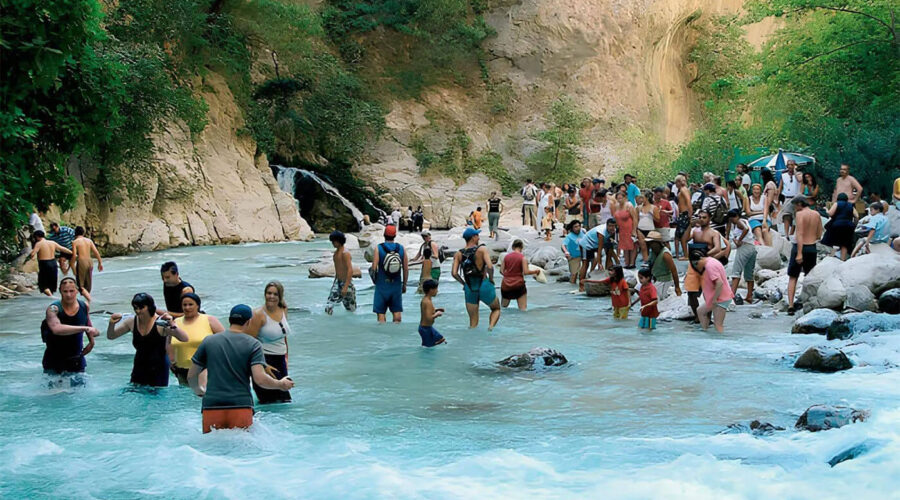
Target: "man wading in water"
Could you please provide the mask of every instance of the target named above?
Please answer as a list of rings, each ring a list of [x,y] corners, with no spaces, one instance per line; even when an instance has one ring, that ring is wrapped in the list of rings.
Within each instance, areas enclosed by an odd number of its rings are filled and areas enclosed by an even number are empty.
[[[34,258],[36,255],[38,260],[38,287],[41,292],[48,296],[52,296],[57,290],[58,267],[57,261],[55,256],[57,252],[68,255],[73,253],[55,242],[45,238],[43,231],[39,230],[34,232],[34,237],[36,241],[33,249],[28,259]]]
[[[341,231],[333,231],[329,237],[330,241],[335,249],[333,256],[333,261],[335,268],[335,279],[331,288],[325,309],[325,312],[329,315],[333,314],[333,309],[335,305],[343,303],[346,310],[353,312],[356,308],[356,289],[352,282],[353,270],[351,256],[350,252],[345,249],[346,237]]]
[[[455,254],[452,269],[452,277],[462,284],[464,288],[466,307],[470,320],[470,328],[478,327],[479,317],[479,301],[484,303],[491,308],[488,331],[493,329],[500,317],[500,302],[496,294],[493,279],[493,268],[487,248],[480,244],[480,231],[468,227],[463,233],[463,237],[466,242],[466,247]]]

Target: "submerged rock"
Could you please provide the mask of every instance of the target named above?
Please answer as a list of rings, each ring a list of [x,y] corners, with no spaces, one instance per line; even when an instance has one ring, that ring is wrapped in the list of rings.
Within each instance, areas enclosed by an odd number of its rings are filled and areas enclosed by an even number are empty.
[[[895,288],[882,293],[878,300],[878,308],[882,313],[893,314],[900,314],[900,288]]]
[[[747,433],[751,433],[756,436],[767,436],[779,431],[784,431],[785,428],[766,422],[762,422],[758,420],[754,420],[747,425],[742,423],[731,424],[723,431],[719,434]]]
[[[545,348],[535,348],[525,353],[510,356],[496,363],[507,368],[524,369],[534,369],[535,365],[542,366],[561,366],[568,362],[567,358],[561,353],[553,349]]]
[[[807,349],[795,362],[794,368],[826,373],[830,373],[849,369],[853,366],[845,354],[840,350],[835,348],[824,346],[815,346]]]
[[[852,423],[864,421],[868,418],[869,412],[865,410],[859,410],[843,406],[817,405],[813,405],[806,410],[799,418],[795,425],[795,428],[814,432],[842,427]]]
[[[839,319],[839,314],[832,310],[823,308],[821,309],[815,309],[807,313],[796,320],[792,328],[792,333],[797,334],[826,334],[829,328],[835,321]]]
[[[900,329],[900,316],[881,313],[876,313],[869,311],[844,314],[830,325],[827,331],[827,340],[846,339],[858,334],[870,332],[882,332],[896,330]]]
[[[827,462],[832,467],[843,462],[857,458],[881,446],[882,442],[878,440],[872,440],[870,439],[849,448],[837,454]]]

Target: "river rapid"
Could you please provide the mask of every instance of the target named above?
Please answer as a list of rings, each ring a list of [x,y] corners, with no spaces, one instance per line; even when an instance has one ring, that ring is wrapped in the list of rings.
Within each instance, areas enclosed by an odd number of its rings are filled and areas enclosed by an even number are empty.
[[[495,331],[486,332],[487,309],[482,307],[482,327],[468,331],[461,287],[451,280],[447,261],[435,304],[448,310],[435,324],[449,344],[423,349],[416,331],[419,298],[413,285],[404,298],[404,322],[378,326],[371,311],[373,289],[368,279],[357,280],[359,309],[353,314],[337,308],[331,317],[322,312],[332,280],[307,278],[307,267],[330,253],[326,239],[312,242],[185,248],[106,259],[104,273],[96,273],[92,319],[102,333],[87,360],[87,387],[71,392],[49,391],[41,371],[40,323],[50,299],[35,295],[0,303],[0,498],[247,498],[399,498],[573,497],[643,498],[898,498],[900,451],[900,344],[888,334],[848,353],[855,368],[831,375],[792,369],[793,358],[806,347],[826,342],[820,335],[790,335],[790,320],[765,305],[744,306],[729,316],[724,336],[679,322],[662,322],[654,333],[638,331],[636,318],[614,323],[608,299],[571,294],[569,284],[529,282],[529,312],[505,310]],[[147,291],[163,304],[159,265],[166,260],[177,260],[183,278],[195,286],[206,311],[224,320],[232,304],[261,305],[264,283],[276,278],[285,284],[291,326],[289,368],[296,385],[293,404],[257,406],[256,423],[250,431],[200,432],[200,400],[172,378],[169,387],[152,393],[128,387],[133,354],[130,334],[111,342],[104,336],[109,312],[128,312],[132,294]],[[819,402],[872,410],[869,421],[819,433],[793,431],[793,423],[806,408]],[[511,373],[498,370],[493,362],[535,347],[557,348],[571,361],[564,367]],[[758,419],[789,429],[769,436],[721,432],[729,425]],[[831,468],[829,458],[864,441],[872,451]],[[354,251],[355,264],[366,266],[360,251]]]

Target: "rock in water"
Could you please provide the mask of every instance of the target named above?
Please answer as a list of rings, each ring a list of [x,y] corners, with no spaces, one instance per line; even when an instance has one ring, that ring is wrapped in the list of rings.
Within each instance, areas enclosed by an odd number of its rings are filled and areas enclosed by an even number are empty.
[[[610,295],[610,289],[609,284],[605,283],[585,283],[585,292],[587,296],[592,297],[601,297]]]
[[[804,412],[795,424],[795,428],[802,430],[807,430],[813,432],[838,428],[859,421],[864,421],[869,417],[869,412],[865,410],[859,410],[842,406],[818,405],[813,405]]]
[[[539,366],[560,366],[568,363],[567,359],[564,355],[553,349],[545,348],[534,348],[527,352],[521,354],[510,356],[498,362],[499,365],[509,368],[522,369],[534,369],[536,361]]]
[[[827,463],[832,467],[842,462],[854,459],[880,447],[883,443],[882,441],[870,439],[849,448],[839,453],[830,459]]]
[[[829,328],[839,317],[838,313],[830,309],[814,309],[796,320],[792,328],[792,333],[797,334],[826,334]]]
[[[828,327],[827,334],[827,340],[846,339],[858,334],[870,332],[885,332],[900,329],[900,316],[866,311],[867,312],[849,313],[841,316]]]
[[[840,350],[835,348],[824,346],[814,346],[806,350],[795,362],[794,368],[818,372],[829,373],[845,370],[852,368],[852,364],[844,353]]]
[[[660,313],[659,320],[689,320],[694,318],[693,312],[687,302],[687,293],[679,297],[673,294],[659,303],[658,308]]]
[[[882,313],[893,314],[900,314],[900,288],[895,288],[882,293],[878,300],[878,308]]]
[[[847,295],[844,303],[844,307],[858,311],[875,311],[875,297],[872,291],[867,287],[863,285],[857,285],[847,289]]]
[[[528,259],[529,263],[545,269],[551,267],[555,267],[552,264],[564,258],[560,248],[555,246],[542,246],[538,247],[532,246],[526,250],[525,254]]]
[[[742,423],[731,424],[723,431],[719,433],[722,434],[751,433],[756,436],[767,436],[772,434],[777,431],[785,431],[784,427],[777,426],[767,422],[762,422],[758,420],[750,422],[749,426]]]

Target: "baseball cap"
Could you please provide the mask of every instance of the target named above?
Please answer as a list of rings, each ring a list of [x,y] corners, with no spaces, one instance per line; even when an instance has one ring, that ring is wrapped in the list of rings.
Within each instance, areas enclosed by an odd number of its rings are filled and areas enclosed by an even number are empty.
[[[463,233],[463,238],[467,241],[473,237],[480,234],[481,231],[475,229],[471,227],[467,227]]]
[[[389,226],[386,226],[383,233],[385,237],[395,237],[396,235],[396,226],[392,225],[387,225]]]
[[[230,312],[229,317],[229,322],[232,324],[238,324],[243,325],[252,318],[253,314],[252,309],[248,305],[242,304],[238,304],[233,307]]]

